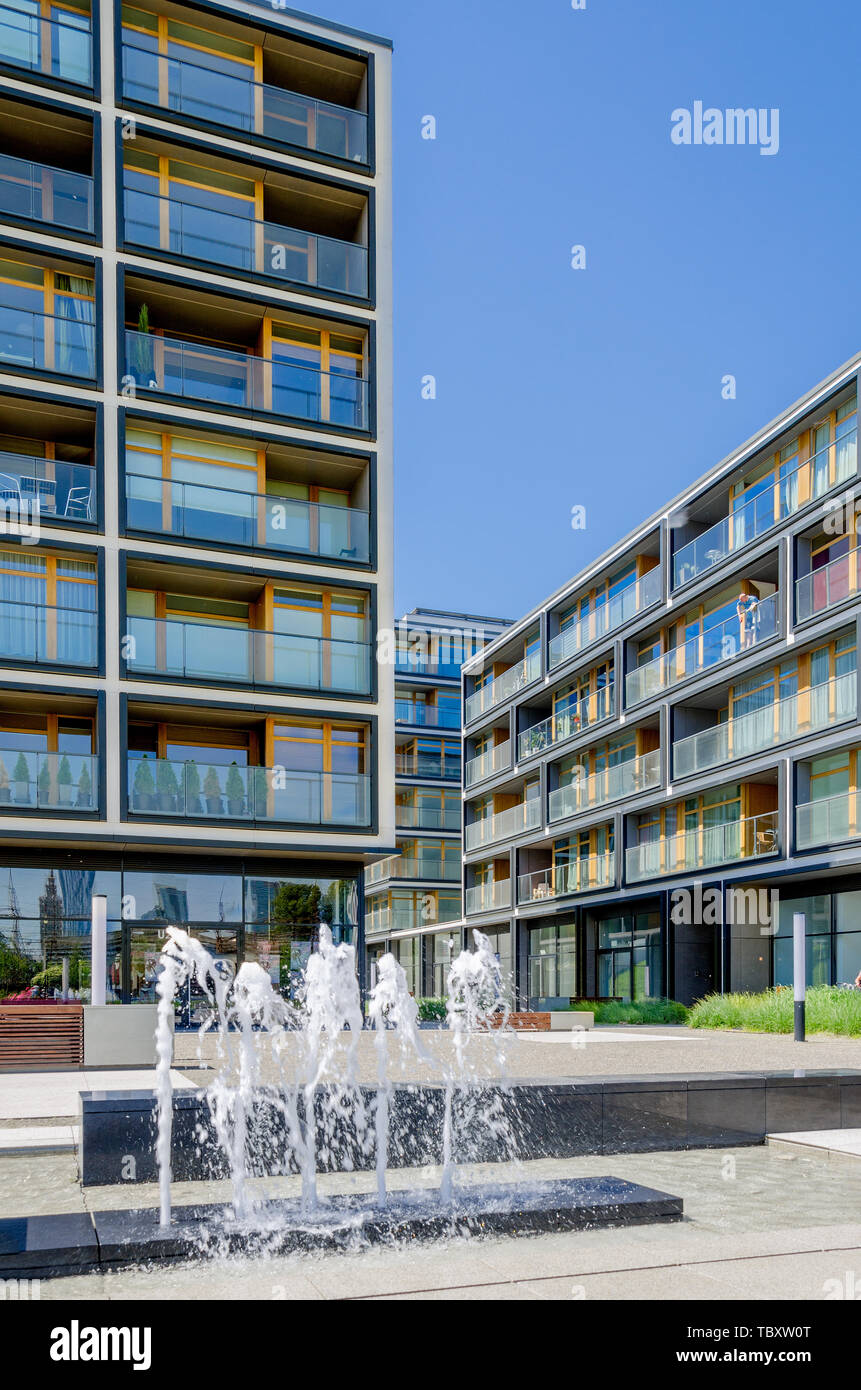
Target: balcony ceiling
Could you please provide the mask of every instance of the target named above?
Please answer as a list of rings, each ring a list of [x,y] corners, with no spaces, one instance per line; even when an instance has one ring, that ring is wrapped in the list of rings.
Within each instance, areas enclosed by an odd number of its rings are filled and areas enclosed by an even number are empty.
[[[95,421],[94,412],[54,402],[44,402],[22,398],[0,396],[0,434],[27,439],[62,442],[79,446],[90,451],[94,444]]]
[[[75,117],[55,109],[50,110],[0,97],[0,127],[3,133],[3,154],[89,174],[92,170],[92,122],[88,119]]]

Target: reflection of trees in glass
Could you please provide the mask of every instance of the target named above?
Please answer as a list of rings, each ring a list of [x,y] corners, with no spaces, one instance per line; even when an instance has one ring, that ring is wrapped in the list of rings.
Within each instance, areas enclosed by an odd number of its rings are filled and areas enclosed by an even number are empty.
[[[32,959],[18,949],[4,936],[0,933],[0,998],[20,992],[29,986],[40,967],[41,963]]]
[[[284,881],[277,888],[272,899],[270,914],[270,938],[280,957],[281,987],[291,984],[292,945],[294,938],[307,939],[309,927],[315,931],[320,921],[325,919],[322,914],[327,905],[322,903],[322,894],[319,884]],[[295,932],[296,927],[306,929],[300,933]]]

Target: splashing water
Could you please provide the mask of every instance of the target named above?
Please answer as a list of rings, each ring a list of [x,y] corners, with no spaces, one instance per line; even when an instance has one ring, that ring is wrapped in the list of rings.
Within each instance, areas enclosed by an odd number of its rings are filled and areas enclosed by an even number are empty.
[[[455,1150],[470,1129],[506,1138],[500,1091],[505,1079],[508,1010],[499,965],[487,938],[475,930],[475,950],[463,950],[452,964],[448,983],[447,1022],[454,1042],[452,1066],[425,1048],[417,1024],[418,1009],[402,968],[391,954],[381,958],[368,1012],[374,1035],[377,1086],[369,1115],[359,1077],[359,1042],[364,1022],[353,946],[334,943],[328,927],[320,926],[319,949],[309,957],[296,1006],[284,1001],[261,966],[246,961],[234,976],[186,931],[168,927],[158,982],[157,1080],[160,1223],[165,1228],[171,1221],[170,1161],[172,1136],[171,1027],[174,994],[193,979],[211,1001],[211,1015],[200,1032],[216,1029],[216,1078],[205,1091],[214,1131],[231,1176],[233,1218],[250,1226],[260,1214],[248,1186],[250,1125],[259,1125],[259,1103],[263,1097],[283,1123],[267,1137],[281,1173],[300,1172],[303,1212],[318,1209],[317,1168],[335,1163],[343,1172],[374,1158],[379,1206],[386,1205],[393,1070],[405,1074],[410,1060],[439,1075],[444,1085],[441,1203],[454,1201]],[[480,1035],[493,1039],[493,1082],[490,1101],[482,1100],[481,1060],[473,1040]],[[280,1086],[263,1085],[261,1058],[268,1053],[280,1076]]]

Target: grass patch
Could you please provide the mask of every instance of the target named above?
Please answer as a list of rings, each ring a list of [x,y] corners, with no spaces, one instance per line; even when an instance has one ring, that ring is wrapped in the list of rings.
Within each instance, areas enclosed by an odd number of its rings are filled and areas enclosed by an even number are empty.
[[[739,993],[707,996],[692,1007],[688,1016],[688,1025],[695,1028],[734,1029],[756,1032],[789,1034],[794,1031],[793,991],[786,986],[754,994]],[[807,990],[806,1022],[808,1032],[822,1032],[846,1036],[861,1037],[861,990],[850,990],[818,985]]]
[[[625,1003],[617,1003],[583,1002],[573,1006],[575,1011],[594,1011],[596,1024],[662,1024],[687,1022],[688,1012],[685,1006],[675,1001],[657,998]]]

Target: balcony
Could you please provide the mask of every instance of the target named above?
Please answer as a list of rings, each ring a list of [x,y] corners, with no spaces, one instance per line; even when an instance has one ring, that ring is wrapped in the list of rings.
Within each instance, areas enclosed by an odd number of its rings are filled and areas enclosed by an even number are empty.
[[[0,217],[9,216],[43,222],[50,228],[92,233],[94,225],[93,202],[93,178],[83,174],[0,154]]]
[[[367,298],[369,285],[367,248],[359,244],[300,230],[268,221],[245,218],[190,202],[127,188],[124,193],[124,238],[127,243],[209,263],[223,270],[239,270],[338,294]]]
[[[651,698],[687,679],[753,650],[760,643],[777,634],[779,619],[779,595],[775,593],[761,600],[746,627],[743,640],[739,618],[733,617],[684,643],[627,674],[625,684],[626,708]]]
[[[541,823],[541,806],[539,797],[535,797],[483,819],[467,824],[465,828],[465,847],[468,852],[481,846],[502,841],[520,835],[526,831],[539,827]]]
[[[700,871],[719,866],[767,857],[778,853],[778,815],[776,811],[734,822],[686,831],[632,847],[626,851],[626,880],[632,883],[687,871]]]
[[[36,752],[2,748],[0,752],[0,811],[15,815],[20,811],[34,810],[50,812],[67,812],[77,814],[98,809],[98,759],[91,755],[51,752]]]
[[[679,587],[706,572],[716,564],[749,546],[780,523],[855,474],[857,470],[857,429],[852,429],[795,469],[778,482],[767,487],[742,506],[678,550],[673,557],[673,588]],[[837,474],[834,483],[828,483],[829,461],[836,450]]]
[[[483,754],[466,762],[465,767],[465,786],[468,788],[496,773],[509,770],[512,765],[512,747],[510,739],[495,746]]]
[[[498,909],[508,909],[511,905],[511,880],[503,880],[498,882],[476,885],[467,888],[465,892],[465,910],[467,915],[492,911]]]
[[[522,760],[535,755],[577,736],[594,725],[615,716],[615,682],[591,695],[579,704],[576,710],[564,710],[521,732],[518,739],[518,758]]]
[[[368,429],[368,381],[278,359],[265,359],[240,351],[129,330],[125,332],[126,374],[133,379],[140,392],[152,390],[180,397],[190,402],[288,416],[314,423],[326,423],[354,431]]]
[[[567,819],[583,812],[625,797],[634,796],[661,784],[661,750],[654,750],[644,755],[613,765],[596,774],[578,778],[571,783],[551,791],[549,798],[549,818],[551,822]]]
[[[465,706],[465,719],[467,723],[472,722],[482,714],[510,697],[539,677],[541,673],[541,662],[539,653],[534,653],[495,678],[466,698]]]
[[[461,882],[461,866],[458,860],[411,859],[400,856],[391,856],[368,867],[365,872],[365,883],[367,887],[382,884],[391,880],[410,880],[434,882]]]
[[[460,920],[459,907],[455,916],[449,916],[428,918],[422,909],[415,911],[406,907],[398,906],[394,908],[389,907],[376,911],[366,919],[366,936],[371,937],[378,937],[382,934],[426,931],[430,928],[444,929]],[[438,904],[431,900],[430,906],[438,908]]]
[[[395,720],[399,723],[416,727],[459,729],[461,716],[458,709],[417,704],[411,701],[395,699]]]
[[[0,363],[8,366],[54,372],[81,378],[94,378],[96,367],[95,323],[70,317],[60,317],[28,309],[0,303]],[[91,302],[81,300],[73,302],[92,309]]]
[[[796,841],[798,849],[828,848],[858,837],[861,832],[861,822],[858,815],[861,810],[861,792],[849,791],[834,796],[799,805],[796,809]]]
[[[397,651],[395,658],[395,668],[396,674],[407,676],[414,675],[432,677],[443,679],[460,679],[461,667],[459,663],[441,661],[423,657],[417,648],[414,652]]]
[[[31,663],[92,668],[98,665],[98,638],[99,616],[95,611],[12,600],[0,600],[0,659],[8,663]]]
[[[830,610],[850,598],[858,599],[861,594],[861,548],[857,547],[817,570],[796,580],[796,621],[800,622]]]
[[[406,753],[397,752],[395,764],[396,775],[412,778],[424,778],[439,779],[461,783],[461,765],[459,760],[423,751]]]
[[[425,806],[409,806],[398,804],[396,808],[396,825],[398,829],[461,831],[462,811],[459,805],[441,807]]]
[[[297,687],[317,692],[330,691],[354,695],[371,693],[370,643],[270,632],[234,626],[132,616],[127,619],[128,644],[127,669],[131,675],[164,675],[180,680],[235,683],[258,686]]]
[[[127,526],[133,529],[166,535],[182,540],[205,541],[231,548],[240,546],[264,552],[280,551],[330,559],[348,559],[360,564],[370,562],[370,520],[368,511],[311,502],[272,494],[240,491],[194,483],[175,482],[146,475],[126,474]]]
[[[615,877],[615,855],[610,853],[580,859],[533,873],[518,876],[518,903],[523,904],[569,896],[574,894],[597,890],[612,885]]]
[[[50,524],[57,522],[73,524],[90,523],[96,521],[96,471],[92,466],[4,452],[0,452],[0,501],[9,513],[10,503],[18,505],[19,515],[29,515],[38,500],[38,516]]]
[[[763,752],[771,748],[830,727],[856,716],[857,675],[853,671],[784,699],[775,701],[757,710],[673,743],[674,778],[683,777]]]
[[[364,165],[368,163],[368,118],[363,112],[295,93],[270,84],[248,81],[197,63],[156,54],[146,45],[146,35],[131,35],[127,30],[122,46],[122,97],[131,102],[166,108],[189,118],[220,125],[233,134],[248,133],[276,143],[283,143]]]
[[[662,596],[662,570],[659,564],[634,583],[619,591],[604,603],[556,635],[549,644],[549,669],[554,669],[603,637],[619,628],[643,611],[659,602]]]
[[[29,14],[16,7],[0,5],[0,50],[3,62],[42,75],[88,87],[92,86],[92,39],[89,15],[62,12],[62,19],[47,19],[34,7]]]
[[[216,822],[239,821],[265,828],[270,824],[291,824],[322,827],[337,826],[364,827],[370,823],[370,778],[365,774],[294,771],[279,767],[205,766],[194,761],[177,761],[146,757],[127,760],[128,811],[134,817],[192,819]]]

